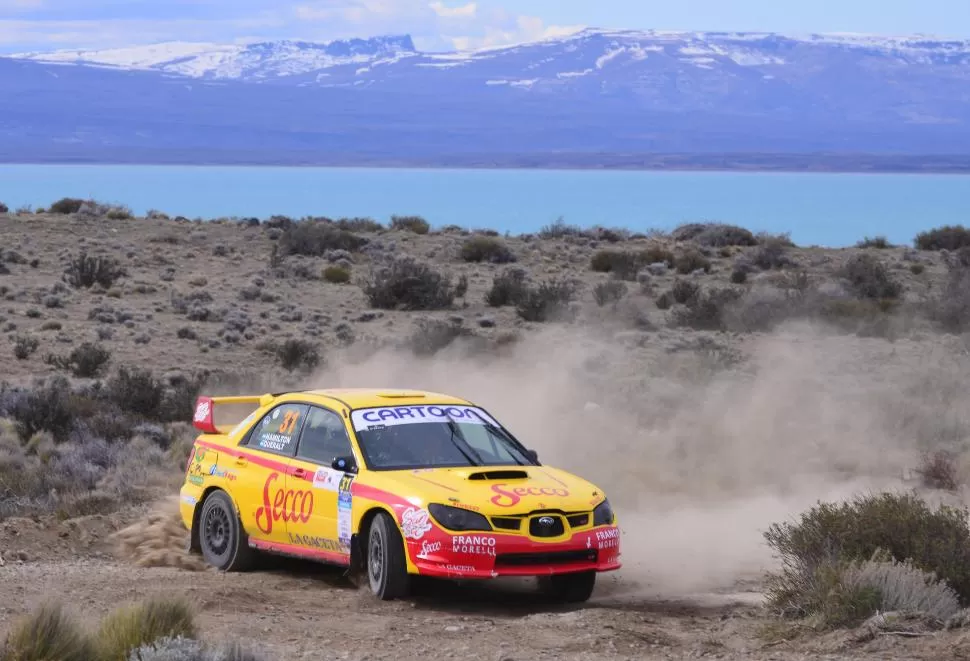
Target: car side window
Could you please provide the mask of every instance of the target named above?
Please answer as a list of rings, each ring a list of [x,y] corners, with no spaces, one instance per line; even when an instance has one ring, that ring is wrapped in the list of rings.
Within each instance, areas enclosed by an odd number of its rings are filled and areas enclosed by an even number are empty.
[[[293,457],[300,433],[306,422],[309,406],[302,404],[285,404],[273,409],[256,424],[250,433],[245,443],[247,447],[285,456]]]
[[[336,412],[311,405],[307,418],[298,446],[297,457],[320,465],[329,467],[336,457],[348,457],[353,456],[352,445],[342,418]]]

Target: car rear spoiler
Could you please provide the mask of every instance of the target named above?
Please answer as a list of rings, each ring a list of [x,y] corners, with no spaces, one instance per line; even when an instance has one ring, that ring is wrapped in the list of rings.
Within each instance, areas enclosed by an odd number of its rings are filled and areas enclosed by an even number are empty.
[[[256,408],[261,408],[271,403],[276,398],[271,393],[255,396],[237,396],[215,397],[200,396],[197,398],[193,420],[193,426],[205,434],[223,434],[230,428],[225,427],[221,428],[216,425],[214,418],[214,410],[217,405],[237,405],[244,404],[256,405]]]

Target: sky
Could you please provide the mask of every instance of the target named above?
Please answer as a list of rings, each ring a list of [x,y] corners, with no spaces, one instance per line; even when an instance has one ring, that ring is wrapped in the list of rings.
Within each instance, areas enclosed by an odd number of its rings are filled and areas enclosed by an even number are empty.
[[[858,32],[899,35],[916,33],[970,39],[970,0],[689,0],[0,0],[0,52],[21,52],[38,50],[107,48],[174,40],[228,43],[287,38],[320,41],[342,38],[410,33],[422,50],[447,50],[495,46],[566,34],[587,27],[642,29],[778,31],[792,33],[827,32]]]

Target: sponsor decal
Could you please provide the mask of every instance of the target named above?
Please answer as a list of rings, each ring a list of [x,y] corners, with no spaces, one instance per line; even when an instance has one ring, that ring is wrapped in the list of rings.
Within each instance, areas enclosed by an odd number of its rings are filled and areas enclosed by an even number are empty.
[[[347,546],[339,541],[325,538],[299,534],[289,533],[288,535],[291,543],[298,545],[330,551],[338,553],[347,553]]]
[[[595,535],[597,543],[599,549],[613,548],[614,549],[619,548],[619,531],[615,528],[610,529],[597,531],[596,530]]]
[[[428,511],[423,509],[409,508],[402,513],[402,530],[405,538],[410,539],[419,540],[423,538],[426,532],[430,531],[432,527],[429,521],[429,515]]]
[[[501,507],[512,507],[519,503],[524,496],[544,496],[567,497],[571,494],[567,489],[563,488],[535,487],[520,487],[508,488],[508,485],[504,484],[494,484],[491,488],[496,495],[491,498],[491,502],[495,505]]]
[[[188,481],[193,484],[197,486],[201,486],[205,484],[203,478],[193,475],[188,476]]]
[[[319,467],[314,475],[313,487],[319,489],[323,489],[328,491],[337,492],[345,473],[325,467]]]
[[[208,472],[209,476],[220,477],[226,479],[231,482],[237,479],[235,474],[231,472],[219,469],[217,464],[213,464],[210,468]]]
[[[475,567],[471,566],[463,565],[455,565],[449,564],[444,566],[445,569],[449,571],[468,572],[476,571]]]
[[[291,441],[292,437],[274,433],[266,433],[261,436],[259,443],[258,442],[259,447],[280,451],[284,451]]]
[[[468,555],[483,555],[495,557],[496,553],[496,539],[490,536],[474,535],[457,535],[452,538],[452,552]]]
[[[417,555],[418,558],[427,558],[430,554],[435,553],[441,550],[442,544],[440,541],[430,542],[426,540],[422,540],[421,551]]]
[[[405,424],[434,423],[449,423],[449,418],[457,422],[473,424],[498,426],[497,422],[480,409],[475,407],[457,406],[438,406],[416,405],[411,406],[383,407],[356,411],[351,415],[355,430],[359,431],[371,429],[378,425],[388,426]]]
[[[185,494],[181,495],[181,501],[193,506],[194,506],[198,503],[198,499],[190,495]]]
[[[313,510],[314,499],[312,491],[277,489],[271,501],[270,494],[272,484],[280,477],[279,473],[274,472],[266,480],[263,490],[263,504],[257,510],[255,516],[257,525],[261,531],[267,534],[272,534],[274,523],[281,521],[307,523],[309,520]]]
[[[339,479],[338,490],[338,519],[337,523],[339,540],[346,545],[350,545],[352,534],[352,500],[351,488],[355,476],[352,474],[345,474]]]
[[[203,400],[198,403],[195,411],[193,421],[196,422],[202,422],[207,420],[211,411],[211,402],[207,400]]]

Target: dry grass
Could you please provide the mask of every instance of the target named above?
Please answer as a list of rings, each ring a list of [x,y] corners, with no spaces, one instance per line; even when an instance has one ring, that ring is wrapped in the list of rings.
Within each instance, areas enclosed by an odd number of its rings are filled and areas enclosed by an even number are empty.
[[[195,638],[197,634],[193,611],[184,600],[155,598],[137,604],[120,608],[103,620],[95,638],[99,661],[127,661],[130,653],[142,646],[160,639],[178,637]]]

